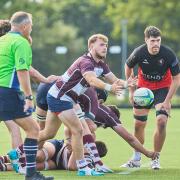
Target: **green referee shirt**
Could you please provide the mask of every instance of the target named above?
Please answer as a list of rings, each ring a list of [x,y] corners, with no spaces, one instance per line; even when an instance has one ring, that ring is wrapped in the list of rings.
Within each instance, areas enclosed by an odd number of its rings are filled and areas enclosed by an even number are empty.
[[[20,87],[17,75],[17,71],[20,70],[29,70],[30,67],[32,63],[32,52],[31,47],[29,43],[20,33],[16,32],[10,32],[5,35],[1,37],[0,38],[0,87],[6,87],[11,88],[20,89]]]

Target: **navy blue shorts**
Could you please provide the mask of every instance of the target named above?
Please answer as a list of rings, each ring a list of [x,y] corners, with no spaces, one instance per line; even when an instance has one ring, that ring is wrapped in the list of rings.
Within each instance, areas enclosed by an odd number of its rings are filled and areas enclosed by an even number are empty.
[[[73,109],[73,103],[69,102],[70,101],[65,101],[55,98],[49,94],[47,94],[47,98],[48,108],[51,112],[54,112],[59,113],[66,110]]]
[[[56,165],[56,159],[57,155],[63,146],[64,145],[64,141],[63,140],[59,140],[53,139],[51,140],[49,140],[47,141],[54,145],[55,149],[55,153],[51,159],[52,160],[55,162]]]
[[[4,121],[11,120],[15,120],[15,119],[27,117],[31,115],[31,113],[28,113],[24,112],[25,97],[24,96],[23,92],[15,90],[10,88],[0,87],[0,120]]]
[[[36,104],[37,106],[45,111],[49,110],[48,109],[47,98],[46,99],[47,95],[47,94],[50,88],[54,83],[54,82],[52,83],[40,83],[37,90],[36,97]]]
[[[152,90],[152,91],[154,94],[154,102],[150,105],[145,107],[139,106],[138,105],[134,103],[134,108],[139,109],[151,109],[152,106],[160,103],[164,102],[165,99],[168,93],[169,89],[170,88],[160,88],[162,89]]]

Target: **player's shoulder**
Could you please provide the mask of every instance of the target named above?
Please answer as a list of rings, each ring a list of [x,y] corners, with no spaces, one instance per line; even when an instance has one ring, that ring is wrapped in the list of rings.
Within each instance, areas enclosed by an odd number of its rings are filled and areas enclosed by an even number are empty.
[[[175,53],[170,47],[165,45],[161,45],[160,50],[161,53],[167,57],[172,58],[176,57]]]
[[[145,44],[143,44],[135,48],[133,52],[135,56],[136,55],[140,55],[143,54],[147,52],[147,45]]]

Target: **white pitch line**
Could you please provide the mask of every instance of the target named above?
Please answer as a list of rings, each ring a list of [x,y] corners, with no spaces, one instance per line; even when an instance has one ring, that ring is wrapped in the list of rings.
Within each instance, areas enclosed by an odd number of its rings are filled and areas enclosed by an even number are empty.
[[[141,167],[137,168],[128,168],[128,170],[117,173],[115,174],[127,175],[137,171],[141,170],[142,168],[149,167],[149,162],[142,164]]]

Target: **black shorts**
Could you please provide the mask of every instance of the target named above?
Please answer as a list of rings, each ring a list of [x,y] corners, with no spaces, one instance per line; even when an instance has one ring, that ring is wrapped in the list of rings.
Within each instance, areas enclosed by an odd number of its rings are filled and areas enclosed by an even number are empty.
[[[147,106],[140,106],[135,103],[134,102],[134,106],[133,107],[137,109],[152,109],[150,108],[154,105],[156,105],[160,103],[164,102],[165,99],[168,93],[169,89],[170,88],[160,88],[162,89],[152,90],[152,91],[154,94],[154,101],[151,105]]]
[[[31,115],[31,113],[28,113],[24,112],[25,98],[23,92],[15,90],[10,88],[0,87],[0,120],[4,121],[11,120],[15,120],[15,119],[27,117]]]
[[[47,83],[49,84],[45,83],[40,83],[40,85],[38,87],[36,95],[36,104],[37,106],[45,111],[49,110],[48,109],[47,98],[46,100],[47,94],[50,88],[54,83]]]
[[[57,159],[57,155],[63,146],[64,145],[64,141],[63,140],[59,140],[54,139],[50,140],[47,141],[54,145],[55,149],[55,153],[51,159],[57,166],[56,157]]]

